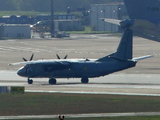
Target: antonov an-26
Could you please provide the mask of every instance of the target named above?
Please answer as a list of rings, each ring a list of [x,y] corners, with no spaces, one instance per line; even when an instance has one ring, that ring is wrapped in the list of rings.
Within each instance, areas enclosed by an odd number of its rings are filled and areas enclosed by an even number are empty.
[[[90,78],[98,77],[103,76],[119,71],[130,68],[135,66],[138,60],[144,59],[147,58],[152,57],[152,55],[142,56],[143,57],[132,58],[132,42],[133,36],[132,31],[133,30],[129,29],[131,25],[129,21],[125,21],[120,23],[123,28],[124,28],[124,32],[116,52],[99,59],[64,59],[36,60],[32,60],[33,56],[33,54],[28,62],[25,58],[23,58],[24,62],[15,63],[9,64],[12,65],[24,65],[23,67],[18,70],[17,74],[20,76],[28,78],[28,84],[32,84],[33,82],[34,81],[30,78],[49,78],[49,84],[56,84],[56,78],[81,78],[81,82],[84,83],[88,83]]]

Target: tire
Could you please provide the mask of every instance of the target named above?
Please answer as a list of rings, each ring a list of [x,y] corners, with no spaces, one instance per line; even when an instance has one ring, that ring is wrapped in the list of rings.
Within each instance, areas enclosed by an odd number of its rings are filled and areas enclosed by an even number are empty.
[[[81,83],[88,83],[89,81],[90,80],[86,77],[85,77],[81,79]]]
[[[57,80],[56,82],[56,79],[52,79],[54,78],[50,79],[49,80],[49,84],[56,84]]]
[[[33,80],[32,79],[28,79],[28,84],[33,84]]]

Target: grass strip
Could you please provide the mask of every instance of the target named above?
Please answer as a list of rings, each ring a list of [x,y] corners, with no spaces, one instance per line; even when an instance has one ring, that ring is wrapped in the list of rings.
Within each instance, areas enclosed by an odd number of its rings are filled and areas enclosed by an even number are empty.
[[[93,113],[113,113],[132,112],[159,112],[160,110],[160,97],[140,96],[129,96],[113,95],[109,95],[81,94],[72,94],[50,93],[26,93],[24,94],[0,94],[1,99],[0,100],[0,116],[6,116],[27,115],[49,115],[68,114],[72,114]]]
[[[34,17],[40,14],[51,14],[48,12],[42,12],[28,11],[0,11],[0,17],[4,16],[17,15],[25,15],[30,17]]]

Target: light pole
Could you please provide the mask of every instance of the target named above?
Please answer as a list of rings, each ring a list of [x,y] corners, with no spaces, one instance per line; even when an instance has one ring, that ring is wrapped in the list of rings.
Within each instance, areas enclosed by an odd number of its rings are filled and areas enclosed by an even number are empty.
[[[54,11],[53,0],[51,0],[51,24],[50,29],[51,37],[54,37]]]
[[[103,5],[103,9],[100,11],[103,15],[102,14],[103,17],[101,18],[105,18],[105,7]],[[103,31],[105,31],[105,26],[106,28],[105,23],[105,22],[103,22]]]

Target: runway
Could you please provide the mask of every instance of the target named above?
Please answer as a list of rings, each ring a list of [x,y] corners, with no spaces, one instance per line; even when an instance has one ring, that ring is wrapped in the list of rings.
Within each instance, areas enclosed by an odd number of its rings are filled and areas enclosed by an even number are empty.
[[[105,113],[93,114],[95,113],[91,114],[70,114],[64,115],[66,119],[67,118],[80,118],[95,117],[103,117],[101,116],[105,117],[109,117],[124,116],[151,116],[160,115],[160,112],[140,112],[136,113],[138,112],[135,112],[131,113]],[[42,119],[46,118],[44,119],[54,118],[58,118],[58,115],[26,115],[26,116],[24,115],[22,116],[0,116],[0,119],[4,120],[5,119]]]
[[[160,75],[156,74],[119,74],[117,73],[109,75],[104,77],[94,78],[89,78],[90,82],[87,84],[83,84],[81,83],[79,78],[73,79],[57,79],[57,84],[55,85],[50,85],[48,84],[48,80],[47,78],[39,79],[34,79],[33,78],[34,82],[31,86],[27,82],[27,78],[23,78],[18,76],[15,71],[0,71],[0,86],[25,86],[25,91],[28,92],[41,92],[60,93],[66,93],[95,94],[107,94],[126,95],[137,95],[156,96],[160,96]]]

